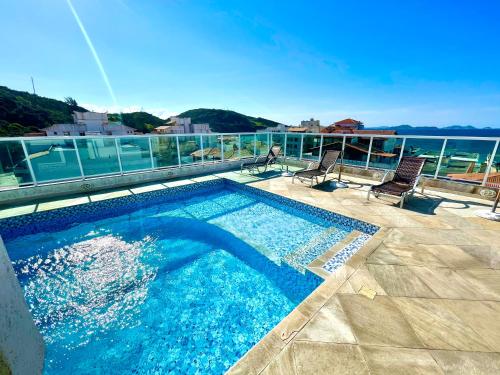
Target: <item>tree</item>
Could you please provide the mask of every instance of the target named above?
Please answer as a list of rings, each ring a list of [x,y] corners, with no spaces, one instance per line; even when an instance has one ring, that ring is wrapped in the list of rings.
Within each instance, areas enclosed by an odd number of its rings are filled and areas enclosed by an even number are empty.
[[[77,101],[73,98],[68,96],[64,98],[64,102],[71,107],[74,108],[78,107],[78,105]]]

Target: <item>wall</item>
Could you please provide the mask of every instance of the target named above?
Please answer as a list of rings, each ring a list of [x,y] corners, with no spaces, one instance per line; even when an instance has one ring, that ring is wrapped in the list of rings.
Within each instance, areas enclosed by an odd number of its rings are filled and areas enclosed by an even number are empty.
[[[13,269],[3,242],[0,237],[0,349],[0,353],[10,369],[13,375],[34,375],[41,374],[43,368],[45,349],[43,339],[34,323],[25,301],[23,293]]]

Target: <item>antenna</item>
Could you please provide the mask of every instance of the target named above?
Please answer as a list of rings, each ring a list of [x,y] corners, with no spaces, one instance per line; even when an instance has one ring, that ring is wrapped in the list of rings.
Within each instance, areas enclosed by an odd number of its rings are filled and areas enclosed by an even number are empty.
[[[32,78],[31,76],[31,81],[33,90],[33,94],[36,95],[35,87],[34,82],[33,76]]]

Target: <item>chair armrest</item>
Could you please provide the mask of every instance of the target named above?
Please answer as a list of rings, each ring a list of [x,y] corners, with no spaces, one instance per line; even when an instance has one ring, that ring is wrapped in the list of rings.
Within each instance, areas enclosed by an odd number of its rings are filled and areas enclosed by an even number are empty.
[[[319,163],[317,162],[310,162],[307,167],[306,170],[314,169],[318,167],[319,165]]]
[[[382,179],[381,183],[382,182],[383,184],[386,180],[388,176],[392,171],[390,170],[386,170],[386,171],[383,176]]]

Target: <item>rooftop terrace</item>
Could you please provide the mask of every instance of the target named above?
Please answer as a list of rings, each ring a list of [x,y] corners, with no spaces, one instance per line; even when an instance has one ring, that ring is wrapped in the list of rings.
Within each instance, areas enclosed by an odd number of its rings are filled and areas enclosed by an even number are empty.
[[[475,216],[475,210],[491,208],[491,202],[475,195],[430,188],[418,193],[401,209],[389,198],[366,200],[366,192],[375,180],[359,173],[344,175],[348,183],[348,189],[333,189],[328,183],[312,188],[302,184],[292,184],[290,178],[283,177],[276,171],[252,176],[231,170],[173,180],[163,179],[146,184],[118,188],[7,206],[0,213],[0,217],[6,217],[172,187],[215,178],[226,178],[315,206],[378,225],[380,229],[370,241],[343,266],[330,275],[321,266],[339,249],[333,248],[310,264],[308,268],[326,280],[230,370],[231,374],[489,374],[500,372],[500,245],[499,237],[500,223],[486,220]],[[290,170],[296,170],[296,164],[290,162]],[[447,145],[443,142],[441,158]],[[440,169],[439,164],[435,170],[436,176]]]

